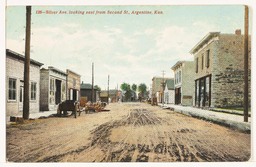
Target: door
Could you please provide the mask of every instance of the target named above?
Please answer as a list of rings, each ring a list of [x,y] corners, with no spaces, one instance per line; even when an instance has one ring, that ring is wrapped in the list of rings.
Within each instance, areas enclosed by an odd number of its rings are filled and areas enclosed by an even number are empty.
[[[73,100],[77,101],[78,99],[77,100],[78,93],[77,95],[77,90],[73,89],[72,88],[73,94],[72,92],[73,95],[72,100]]]
[[[56,105],[60,103],[61,101],[61,81],[56,79],[55,81],[56,83],[55,82],[56,88],[55,99],[55,103]]]
[[[24,92],[24,83],[22,82],[20,82],[19,96],[19,106],[18,104],[19,108],[19,111],[23,111],[23,102],[24,94],[23,96]]]
[[[200,107],[204,107],[205,105],[206,96],[205,98],[206,91],[205,86],[206,88],[205,83],[205,78],[201,78],[203,79],[200,79],[200,91],[199,89],[200,93]]]
[[[181,102],[181,88],[176,88],[175,91],[175,104],[180,104]]]

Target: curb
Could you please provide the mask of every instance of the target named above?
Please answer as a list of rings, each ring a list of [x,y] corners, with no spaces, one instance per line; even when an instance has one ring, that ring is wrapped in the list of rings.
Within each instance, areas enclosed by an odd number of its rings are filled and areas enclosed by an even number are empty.
[[[230,111],[218,109],[210,109],[210,111],[217,112],[219,112],[231,114],[243,116],[243,113],[242,113],[235,111],[232,110]],[[251,117],[251,113],[248,113],[248,116]]]
[[[196,113],[182,110],[173,108],[174,111],[182,114],[197,118],[205,120],[210,121],[217,124],[231,128],[233,128],[246,133],[250,133],[251,131],[251,125],[250,123],[240,122],[230,120],[226,120],[218,118],[207,117],[201,114]]]

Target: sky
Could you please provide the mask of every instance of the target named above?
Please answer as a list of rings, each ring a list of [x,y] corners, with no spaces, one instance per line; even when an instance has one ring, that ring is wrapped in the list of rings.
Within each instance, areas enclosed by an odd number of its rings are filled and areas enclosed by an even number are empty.
[[[236,29],[241,29],[243,34],[244,28],[244,6],[240,5],[207,5],[203,6],[193,5],[166,5],[162,6],[152,5],[91,6],[32,6],[31,43],[31,58],[44,64],[44,69],[49,66],[53,66],[63,71],[69,69],[81,75],[81,80],[85,83],[91,83],[92,71],[91,65],[94,61],[94,84],[99,85],[103,90],[107,89],[108,75],[110,76],[110,90],[119,87],[124,82],[131,84],[136,84],[145,83],[149,89],[153,76],[162,76],[162,71],[166,71],[164,77],[174,77],[171,67],[178,61],[183,60],[193,60],[193,56],[189,52],[208,32],[234,33]],[[6,48],[7,48],[24,55],[25,45],[25,38],[26,10],[25,6],[6,6]],[[141,11],[152,12],[152,14],[133,14],[132,11]],[[122,11],[122,14],[112,14],[107,12],[113,12]],[[39,10],[46,13],[38,14]],[[60,11],[68,13],[62,15]],[[98,10],[102,14],[96,14]],[[125,10],[129,13],[125,15]],[[153,13],[157,10],[157,14]]]

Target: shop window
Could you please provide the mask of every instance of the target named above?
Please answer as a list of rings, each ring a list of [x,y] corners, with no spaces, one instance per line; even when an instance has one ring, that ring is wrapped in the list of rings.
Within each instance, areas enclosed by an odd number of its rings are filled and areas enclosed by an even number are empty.
[[[61,96],[61,98],[63,102],[66,98],[66,84],[63,80],[62,82],[62,86],[61,93],[62,91]]]
[[[55,100],[55,80],[54,79],[50,79],[50,104],[54,104]]]

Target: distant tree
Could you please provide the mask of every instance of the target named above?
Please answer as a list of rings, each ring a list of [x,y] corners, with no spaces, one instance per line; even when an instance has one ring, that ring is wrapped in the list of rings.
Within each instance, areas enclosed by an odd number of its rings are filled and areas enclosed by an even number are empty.
[[[129,91],[130,89],[130,85],[127,83],[123,82],[120,87],[122,91]]]
[[[128,101],[130,101],[132,95],[131,88],[129,84],[124,82],[125,83],[122,83],[120,87],[123,92],[124,90],[125,94],[123,95],[125,95],[125,99],[123,100]]]
[[[137,90],[137,85],[135,84],[132,85],[132,90],[136,92]]]
[[[139,92],[142,97],[144,97],[145,94],[147,90],[147,88],[146,84],[142,83],[138,86],[138,88]]]
[[[94,87],[96,90],[101,91],[101,88],[97,85],[94,86]]]

